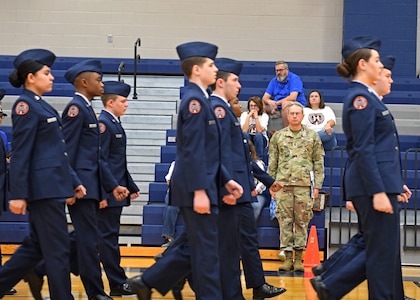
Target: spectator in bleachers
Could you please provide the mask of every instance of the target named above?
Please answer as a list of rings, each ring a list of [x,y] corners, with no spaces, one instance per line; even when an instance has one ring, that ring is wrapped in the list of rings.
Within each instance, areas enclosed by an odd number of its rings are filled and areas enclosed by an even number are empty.
[[[126,282],[127,277],[124,270],[120,265],[121,257],[119,243],[120,221],[123,207],[129,206],[133,200],[140,196],[140,191],[127,168],[126,146],[127,142],[127,138],[120,119],[125,113],[128,106],[127,98],[131,89],[130,85],[117,81],[108,81],[104,83],[104,92],[101,98],[104,108],[99,115],[100,143],[103,157],[107,162],[112,175],[115,181],[122,186],[126,186],[130,194],[123,199],[116,199],[112,193],[107,193],[103,188],[102,193],[102,199],[99,204],[98,220],[99,238],[99,254],[101,262],[109,282],[110,292],[110,296],[117,296],[130,295],[134,294],[130,287]]]
[[[302,124],[315,131],[319,134],[324,147],[324,151],[328,151],[332,149],[337,145],[337,141],[333,127],[334,127],[336,123],[336,119],[334,111],[328,106],[326,106],[323,98],[319,90],[314,90],[309,93],[307,104],[304,110],[304,118]]]
[[[283,123],[283,127],[288,127],[288,122],[286,108],[291,102],[296,101],[305,106],[306,102],[302,80],[298,75],[290,71],[289,70],[287,62],[283,61],[277,61],[275,64],[275,70],[276,76],[270,81],[262,98],[263,104],[264,102],[266,112],[270,115],[270,119],[280,118],[281,116]],[[282,128],[270,128],[270,130],[277,130]]]
[[[264,156],[264,148],[268,147],[268,141],[267,128],[269,120],[269,116],[264,112],[263,105],[262,101],[260,97],[255,96],[250,98],[247,105],[247,111],[242,113],[240,117],[241,126],[244,133],[246,137],[252,141],[255,147],[256,153],[258,157],[263,158]]]
[[[344,44],[342,51],[343,62],[337,65],[337,71],[340,76],[353,81],[343,100],[343,129],[346,136],[348,159],[346,166],[344,179],[345,199],[351,201],[357,212],[359,225],[366,247],[360,247],[354,254],[365,251],[365,273],[368,281],[369,299],[404,299],[401,269],[400,244],[400,226],[398,201],[408,202],[407,197],[400,197],[405,193],[401,167],[398,135],[394,120],[389,110],[380,100],[378,95],[371,87],[379,80],[384,69],[379,57],[380,40],[370,36],[361,36],[352,39]],[[335,294],[336,284],[332,286],[317,279],[311,281],[318,295],[326,299],[339,298]],[[341,267],[337,275],[344,275],[341,282],[355,279],[340,273]]]
[[[87,195],[68,207],[72,222],[76,232],[76,241],[80,276],[89,299],[98,300],[113,299],[105,293],[103,284],[98,249],[99,245],[98,218],[99,203],[102,199],[102,187],[107,193],[112,192],[115,199],[119,202],[129,196],[130,192],[126,187],[120,185],[113,175],[103,155],[100,145],[100,131],[97,117],[91,105],[92,99],[96,96],[101,96],[103,92],[102,73],[102,63],[98,60],[85,60],[68,69],[65,74],[66,80],[75,86],[75,93],[73,98],[66,106],[63,112],[63,131],[67,145],[67,152],[72,166],[87,188]]]
[[[0,190],[0,218],[3,211],[7,211],[7,180],[6,182],[7,176],[7,168],[8,168],[7,164],[8,156],[10,152],[6,134],[2,131],[0,131]],[[1,119],[8,115],[4,113],[0,103],[0,126],[3,120]],[[0,102],[6,94],[6,89],[0,88]],[[16,289],[12,288],[10,290],[5,292],[5,295],[13,295],[16,293]],[[0,249],[0,267],[2,264],[2,259],[1,246]]]
[[[242,187],[232,179],[221,164],[220,154],[221,150],[219,127],[213,110],[208,99],[207,87],[216,81],[217,70],[214,61],[218,49],[216,45],[203,42],[187,42],[176,47],[181,63],[181,67],[188,80],[188,84],[184,91],[178,115],[176,146],[176,162],[171,180],[170,204],[179,206],[185,225],[184,230],[166,250],[164,255],[156,263],[139,275],[129,279],[129,284],[136,292],[139,299],[146,300],[151,299],[152,287],[164,295],[190,272],[193,282],[189,281],[198,299],[223,299],[220,275],[218,222],[219,208],[219,192],[222,184],[234,198],[229,200],[229,204],[234,204],[237,198],[242,196]]]
[[[179,207],[169,204],[169,200],[170,186],[171,178],[175,164],[175,161],[173,161],[170,166],[168,172],[165,177],[166,183],[168,184],[168,188],[167,192],[165,196],[165,203],[166,205],[163,218],[162,237],[164,239],[164,243],[162,244],[162,248],[166,248],[173,242],[175,234],[175,227],[178,216],[180,211]]]
[[[86,194],[86,190],[70,165],[64,136],[62,132],[62,121],[56,110],[49,104],[41,98],[44,93],[51,92],[54,78],[50,68],[56,57],[51,51],[40,49],[30,49],[19,54],[13,62],[15,69],[9,76],[10,83],[17,88],[23,85],[23,91],[13,106],[12,113],[13,132],[12,153],[9,172],[9,183],[10,195],[9,208],[12,213],[24,215],[29,210],[30,234],[25,238],[20,246],[0,270],[0,298],[7,292],[44,258],[49,286],[50,298],[56,300],[72,300],[69,264],[70,252],[70,247],[65,206],[74,202],[74,197],[82,197]]]
[[[324,179],[324,150],[318,134],[302,125],[304,107],[299,102],[293,102],[287,109],[287,114],[289,122],[289,126],[275,133],[270,140],[268,174],[280,182],[283,187],[276,195],[277,208],[276,213],[280,227],[280,249],[285,251],[286,259],[279,270],[285,271],[304,271],[302,263],[302,254],[306,247],[308,231],[308,225],[313,215],[313,204],[318,195]],[[295,257],[293,262],[293,249],[295,253]]]

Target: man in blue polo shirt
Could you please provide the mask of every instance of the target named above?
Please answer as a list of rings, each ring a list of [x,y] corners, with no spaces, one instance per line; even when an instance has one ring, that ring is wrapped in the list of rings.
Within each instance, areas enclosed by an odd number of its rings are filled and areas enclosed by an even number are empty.
[[[280,117],[280,113],[282,118],[284,127],[288,126],[286,110],[281,108],[286,108],[291,102],[296,101],[300,103],[304,106],[306,105],[306,99],[304,95],[304,90],[302,81],[299,76],[289,70],[287,62],[283,61],[276,61],[275,68],[276,76],[270,81],[262,99],[268,113],[273,118]],[[275,129],[281,129],[280,127]]]

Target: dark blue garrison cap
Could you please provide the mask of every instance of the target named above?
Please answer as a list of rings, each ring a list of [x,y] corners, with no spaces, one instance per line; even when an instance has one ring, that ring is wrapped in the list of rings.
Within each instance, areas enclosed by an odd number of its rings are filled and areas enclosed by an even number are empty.
[[[176,47],[177,52],[179,57],[181,61],[186,59],[190,57],[206,57],[211,59],[214,60],[217,54],[218,48],[216,45],[204,42],[189,42],[180,45]]]
[[[101,74],[102,74],[102,66],[101,61],[97,60],[85,60],[81,62],[68,69],[64,76],[68,82],[72,83],[73,84],[75,79],[80,73],[87,72],[95,72]]]
[[[24,51],[17,56],[13,62],[14,68],[18,69],[20,65],[24,62],[28,60],[34,60],[40,63],[49,67],[53,64],[56,58],[55,54],[48,50],[44,49],[30,49]]]
[[[395,61],[395,57],[391,56],[384,56],[386,57],[381,57],[381,61],[384,66],[384,68],[389,70],[392,71],[393,66],[394,68]]]
[[[118,81],[105,81],[107,82],[103,82],[104,86],[104,93],[102,94],[107,94],[118,95],[122,96],[126,98],[129,94],[131,89],[131,86],[125,83]]]
[[[377,50],[379,53],[379,51],[381,44],[381,40],[373,36],[360,36],[352,39],[347,42],[343,45],[342,51],[342,55],[344,59],[348,58],[354,51],[364,48]]]
[[[232,73],[238,76],[239,76],[243,66],[243,64],[235,60],[227,58],[217,58],[215,62],[216,66],[220,72],[221,71]]]

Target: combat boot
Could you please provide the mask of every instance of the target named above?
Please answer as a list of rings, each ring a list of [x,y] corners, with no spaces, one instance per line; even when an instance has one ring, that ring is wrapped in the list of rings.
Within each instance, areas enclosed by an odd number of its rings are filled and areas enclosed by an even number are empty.
[[[303,250],[296,250],[295,253],[295,258],[293,266],[294,271],[297,272],[304,272],[304,267],[302,263],[302,256]]]
[[[292,251],[285,251],[286,258],[282,265],[279,267],[279,271],[289,271],[293,270],[293,264]]]

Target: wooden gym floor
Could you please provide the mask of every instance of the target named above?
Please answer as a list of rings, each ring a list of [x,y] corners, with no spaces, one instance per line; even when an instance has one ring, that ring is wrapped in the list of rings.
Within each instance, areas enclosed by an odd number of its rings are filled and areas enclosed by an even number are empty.
[[[273,285],[286,288],[287,292],[279,296],[271,299],[304,300],[317,300],[316,294],[313,290],[309,281],[302,273],[298,274],[291,272],[285,272],[279,273],[278,269],[281,263],[276,258],[278,251],[272,250],[260,250],[266,277],[266,281]],[[128,277],[137,275],[148,267],[154,263],[153,256],[163,250],[158,247],[121,247],[122,259],[122,265],[125,269]],[[405,295],[420,300],[420,267],[403,267]],[[32,299],[27,283],[21,281],[15,287],[18,294],[3,297],[4,300],[26,300]],[[72,291],[73,295],[76,300],[88,299],[85,293],[80,278],[72,275]],[[367,284],[364,282],[344,298],[346,300],[357,300],[368,299],[367,294]],[[194,294],[186,283],[183,293],[184,300],[191,300],[195,299]],[[155,291],[152,295],[152,299],[156,300],[167,299],[173,299],[171,292],[164,296]],[[243,275],[242,278],[243,292],[245,299],[252,299],[252,289],[246,289]],[[48,287],[45,281],[42,293],[45,299],[49,299]],[[3,253],[13,252],[12,248],[2,245]],[[105,287],[105,291],[109,294],[109,289],[105,275],[103,275],[103,279]],[[125,296],[124,299],[138,299],[134,296]],[[9,255],[4,255],[4,261],[8,261]],[[118,297],[112,297],[115,299],[122,299]]]

